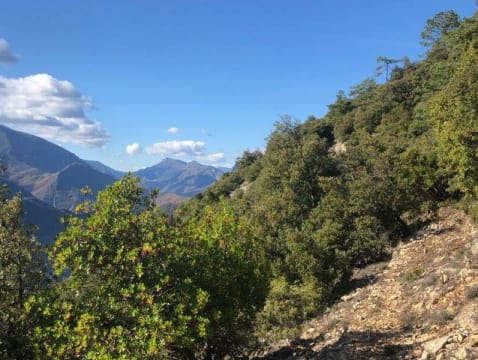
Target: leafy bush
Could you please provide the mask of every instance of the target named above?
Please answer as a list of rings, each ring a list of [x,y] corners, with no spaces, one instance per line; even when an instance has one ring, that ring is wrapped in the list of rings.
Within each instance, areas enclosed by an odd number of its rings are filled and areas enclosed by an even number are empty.
[[[230,209],[224,207],[217,209],[207,208],[199,218],[186,223],[175,223],[161,214],[153,199],[144,197],[137,178],[127,176],[100,192],[94,205],[86,203],[78,208],[86,212],[88,217],[73,216],[66,220],[67,228],[56,240],[52,255],[55,273],[64,277],[57,285],[31,297],[27,305],[30,316],[40,319],[40,323],[33,331],[35,355],[42,358],[135,358],[148,359],[218,355],[233,351],[239,340],[230,335],[243,332],[254,319],[255,312],[262,304],[267,288],[267,268],[262,255],[262,249],[248,231],[234,216]]]
[[[33,234],[33,228],[23,226],[23,222],[21,197],[17,195],[11,198],[7,198],[7,189],[3,186],[0,190],[0,357],[5,359],[30,358],[30,340],[28,336],[28,331],[35,323],[36,319],[27,316],[23,307],[24,302],[31,293],[36,291],[47,284],[47,278],[45,274],[43,253]]]
[[[274,279],[271,284],[271,289],[263,310],[258,314],[257,325],[257,333],[261,341],[265,342],[269,342],[283,338],[290,338],[300,335],[300,324],[314,315],[324,308],[321,302],[323,298],[320,285],[313,281],[309,281],[302,284],[292,285],[283,277],[279,277]]]

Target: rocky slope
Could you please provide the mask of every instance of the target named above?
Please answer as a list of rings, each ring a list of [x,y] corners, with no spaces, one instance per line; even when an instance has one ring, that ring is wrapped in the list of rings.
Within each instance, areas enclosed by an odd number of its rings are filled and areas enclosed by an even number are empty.
[[[373,265],[356,271],[354,275],[355,290],[345,296],[335,306],[304,326],[304,331],[300,339],[285,340],[272,351],[261,356],[267,359],[478,359],[478,226],[461,211],[447,208],[441,211],[437,219],[398,246],[390,261]]]

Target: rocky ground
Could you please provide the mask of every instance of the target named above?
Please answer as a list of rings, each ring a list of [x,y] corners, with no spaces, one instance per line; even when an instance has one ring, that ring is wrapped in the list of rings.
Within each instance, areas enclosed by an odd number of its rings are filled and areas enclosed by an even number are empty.
[[[373,265],[356,271],[354,275],[355,290],[343,297],[340,302],[320,316],[305,325],[303,334],[299,339],[284,342],[261,358],[268,359],[478,359],[478,226],[460,210],[444,209],[434,221],[396,248],[390,261]]]

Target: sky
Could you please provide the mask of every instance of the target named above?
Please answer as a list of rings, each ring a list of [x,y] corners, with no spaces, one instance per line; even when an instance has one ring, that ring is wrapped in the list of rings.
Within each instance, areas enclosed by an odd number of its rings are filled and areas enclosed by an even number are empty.
[[[471,17],[477,8],[474,0],[189,0],[0,0],[0,124],[43,137],[73,152],[83,159],[97,160],[118,170],[132,171],[155,164],[167,157],[219,166],[231,166],[244,150],[263,149],[276,121],[287,115],[302,122],[310,115],[322,118],[340,90],[348,92],[352,86],[375,74],[378,56],[419,60],[426,51],[419,43],[426,20],[441,11],[453,10],[463,17]]]

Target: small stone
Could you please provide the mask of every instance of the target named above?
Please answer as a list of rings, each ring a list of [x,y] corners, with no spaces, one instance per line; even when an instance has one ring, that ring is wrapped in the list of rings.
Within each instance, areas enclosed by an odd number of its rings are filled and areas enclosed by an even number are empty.
[[[443,284],[447,283],[449,278],[447,274],[442,274],[442,282]]]
[[[426,342],[423,346],[425,351],[430,353],[434,355],[441,349],[443,348],[443,347],[446,343],[448,339],[448,335]]]
[[[444,357],[443,353],[439,353],[436,357],[435,360],[443,360],[443,355]]]
[[[469,343],[470,342],[472,347],[478,347],[478,335],[474,335],[469,339]]]
[[[413,356],[414,358],[418,358],[423,352],[421,348],[416,348],[413,352]]]
[[[466,360],[468,357],[468,350],[466,348],[462,347],[463,348],[458,349],[455,354],[455,357],[460,360]]]
[[[463,337],[459,332],[457,335],[457,342],[462,343],[463,341]]]
[[[431,359],[431,354],[429,353],[425,350],[424,350],[421,355],[420,360],[426,360]]]

